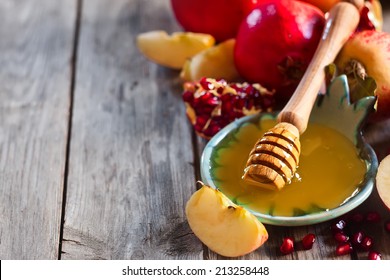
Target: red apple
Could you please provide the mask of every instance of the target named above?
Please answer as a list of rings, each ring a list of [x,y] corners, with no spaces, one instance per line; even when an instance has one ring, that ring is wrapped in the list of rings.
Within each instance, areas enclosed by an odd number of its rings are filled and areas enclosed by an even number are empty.
[[[280,100],[286,101],[292,94],[298,84],[312,57],[316,49],[321,36],[325,21],[323,12],[318,8],[310,4],[298,1],[284,0],[274,1],[276,0],[263,3],[257,6],[244,20],[241,25],[237,35],[234,56],[236,66],[239,73],[243,78],[252,83],[259,83],[267,88],[276,90],[276,97]]]
[[[265,0],[171,0],[172,7],[176,18],[178,21],[186,31],[202,33],[207,33],[213,36],[219,42],[235,37],[239,26],[244,17],[256,6],[258,2],[262,2]]]

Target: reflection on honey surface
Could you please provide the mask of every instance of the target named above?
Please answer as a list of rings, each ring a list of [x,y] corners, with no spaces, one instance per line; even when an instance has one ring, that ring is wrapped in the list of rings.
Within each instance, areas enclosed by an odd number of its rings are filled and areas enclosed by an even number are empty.
[[[231,142],[225,147],[218,150],[214,159],[217,166],[214,173],[216,180],[217,187],[235,202],[242,205],[247,205],[250,209],[260,213],[278,216],[295,216],[337,207],[358,191],[358,185],[363,180],[366,169],[365,163],[358,156],[358,151],[352,142],[340,133],[328,127],[317,124],[309,124],[307,130],[301,137],[301,151],[299,167],[291,183],[279,191],[267,190],[249,185],[241,179],[250,150],[256,142],[267,130],[275,125],[275,120],[262,120],[261,129],[254,124],[250,123],[241,127]]]

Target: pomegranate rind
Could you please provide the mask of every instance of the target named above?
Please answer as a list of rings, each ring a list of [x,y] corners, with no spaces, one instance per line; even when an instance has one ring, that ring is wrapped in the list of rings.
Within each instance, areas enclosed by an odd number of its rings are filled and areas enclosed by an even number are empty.
[[[301,1],[306,2],[318,7],[319,8],[324,12],[324,13],[329,11],[336,3],[340,2],[340,0],[303,0]]]
[[[388,155],[380,162],[377,173],[376,178],[376,185],[379,196],[387,208],[390,210],[390,155]]]
[[[212,35],[220,42],[235,37],[239,26],[244,17],[257,5],[257,0],[186,0],[171,0],[171,2],[173,13],[178,22],[186,31],[206,33]]]

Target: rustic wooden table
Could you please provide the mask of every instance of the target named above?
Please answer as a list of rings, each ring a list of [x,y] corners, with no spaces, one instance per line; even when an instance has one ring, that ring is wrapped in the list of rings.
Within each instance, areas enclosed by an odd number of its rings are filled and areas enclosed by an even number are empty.
[[[162,28],[169,32],[181,30],[173,17],[168,0],[60,0],[1,0],[0,5],[0,259],[218,259],[222,258],[203,246],[190,230],[184,212],[185,203],[196,188],[200,155],[206,142],[196,137],[185,116],[184,106],[181,100],[181,82],[176,71],[167,70],[146,60],[135,47],[135,38],[138,33]],[[316,225],[300,227],[267,226],[270,236],[266,245],[241,259],[366,259],[366,252],[338,257],[334,253],[336,245],[329,230],[330,221]],[[278,250],[283,236],[292,236],[298,240],[310,231],[316,234],[317,242],[312,250],[299,250],[283,257]],[[366,135],[377,150],[380,160],[390,145],[390,122],[370,128]],[[390,259],[390,234],[385,232],[382,221],[365,229],[375,239],[374,248],[380,251],[384,259]],[[390,219],[390,212],[384,209],[375,192],[358,210],[364,212],[373,210],[381,212],[382,220]],[[385,31],[390,31],[390,7],[384,7]]]

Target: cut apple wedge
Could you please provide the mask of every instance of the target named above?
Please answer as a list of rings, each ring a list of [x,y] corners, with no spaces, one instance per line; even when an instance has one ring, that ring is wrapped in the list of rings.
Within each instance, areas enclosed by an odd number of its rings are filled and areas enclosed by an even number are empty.
[[[380,162],[377,173],[376,178],[376,185],[378,193],[381,199],[388,209],[390,209],[390,155],[388,155]]]
[[[180,75],[181,78],[186,81],[197,81],[204,77],[219,79],[221,78],[226,80],[230,82],[239,80],[240,77],[235,67],[233,54],[234,52],[235,39],[230,39],[219,44],[200,52],[185,62],[184,66]]]
[[[208,186],[204,185],[193,194],[187,203],[186,208],[186,213],[189,225],[196,236],[208,247],[213,251],[225,257],[238,257],[249,253],[260,247],[268,238],[268,234],[262,223],[252,214],[245,209],[232,203],[223,193]]]
[[[165,31],[157,30],[158,31],[153,31],[142,33],[137,36],[137,46],[141,53],[150,60],[160,65],[171,68],[177,69],[181,69],[187,59],[208,48],[212,47],[215,43],[215,39],[210,35],[201,33],[183,32],[176,32],[169,35]]]

